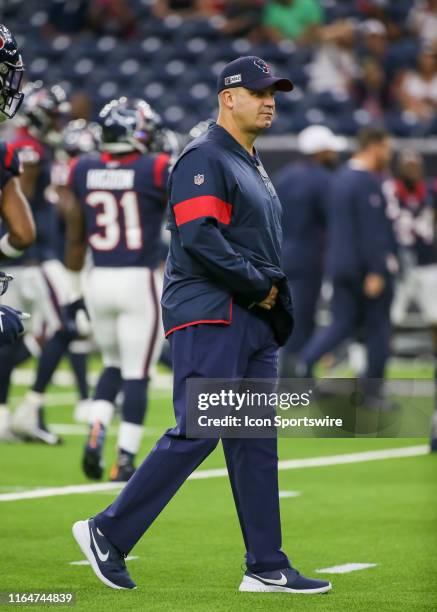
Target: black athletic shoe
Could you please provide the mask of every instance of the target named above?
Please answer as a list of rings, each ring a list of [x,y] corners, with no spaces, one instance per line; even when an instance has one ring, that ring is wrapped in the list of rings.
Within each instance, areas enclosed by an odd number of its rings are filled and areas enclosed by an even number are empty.
[[[134,455],[130,453],[119,451],[117,462],[112,466],[110,474],[110,481],[115,482],[127,482],[131,477],[134,473],[136,469],[133,463],[134,459]]]
[[[73,526],[72,531],[75,539],[88,560],[96,576],[106,585],[114,589],[135,589],[136,585],[132,580],[128,574],[125,562],[125,556],[114,546],[109,541],[96,526],[93,518],[88,520],[76,522]]]
[[[98,420],[91,426],[90,431],[84,450],[82,462],[82,467],[85,474],[88,478],[96,480],[101,480],[105,466],[102,455],[105,437],[105,428]]]
[[[281,592],[301,594],[319,594],[328,592],[332,587],[330,582],[322,580],[307,578],[303,576],[294,568],[284,568],[286,569],[256,573],[246,571],[239,588],[239,592]]]

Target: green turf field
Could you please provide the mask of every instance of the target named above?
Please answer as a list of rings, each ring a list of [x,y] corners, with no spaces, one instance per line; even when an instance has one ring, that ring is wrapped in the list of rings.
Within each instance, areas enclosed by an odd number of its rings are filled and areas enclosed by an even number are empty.
[[[282,594],[239,594],[237,590],[242,575],[243,547],[227,477],[204,478],[188,481],[131,554],[138,558],[128,561],[130,573],[139,586],[135,592],[112,591],[96,580],[89,567],[70,564],[83,558],[71,535],[71,526],[74,521],[91,515],[111,502],[116,492],[107,491],[1,502],[1,495],[49,487],[84,484],[88,482],[79,470],[83,434],[64,435],[65,444],[54,448],[21,444],[1,446],[0,499],[1,551],[0,591],[73,591],[76,595],[76,608],[83,610],[107,610],[112,607],[124,610],[171,611],[308,610],[334,611],[437,610],[437,456],[423,455],[313,467],[295,467],[280,471],[281,506],[283,529],[283,546],[296,566],[305,574],[317,576],[315,570],[351,563],[377,564],[369,568],[342,574],[318,574],[333,581],[333,591],[327,595],[311,596]],[[302,459],[423,445],[426,439],[280,439],[280,460]],[[173,423],[169,392],[155,391],[152,395],[143,454],[151,447],[159,433]],[[48,422],[60,424],[72,423],[71,388],[51,388]],[[224,467],[223,455],[219,449],[201,466],[201,470]],[[108,468],[114,456],[115,433],[108,438],[107,451]],[[14,387],[14,397],[25,391],[22,387]]]

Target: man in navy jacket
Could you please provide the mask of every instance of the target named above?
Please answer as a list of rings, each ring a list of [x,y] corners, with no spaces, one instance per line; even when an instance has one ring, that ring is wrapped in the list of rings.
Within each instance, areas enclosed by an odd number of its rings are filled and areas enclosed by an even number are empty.
[[[291,286],[296,325],[293,334],[284,347],[280,360],[281,377],[293,376],[296,356],[313,334],[315,327],[315,317],[325,266],[325,251],[328,209],[327,208],[330,184],[338,161],[338,152],[344,149],[344,142],[325,126],[314,125],[306,128],[298,135],[298,150],[302,154],[302,158],[287,165],[275,176],[274,183],[283,208],[283,267]]]
[[[256,378],[269,379],[277,377],[277,346],[286,342],[293,325],[290,296],[285,276],[280,267],[281,257],[280,203],[253,145],[258,134],[270,127],[275,110],[274,95],[277,90],[291,91],[291,81],[273,76],[268,65],[259,58],[251,56],[238,59],[226,65],[218,78],[219,118],[204,135],[190,143],[176,163],[170,179],[170,201],[169,224],[171,239],[162,300],[164,327],[171,344],[174,370],[174,405],[176,426],[164,434],[113,504],[90,520],[76,522],[73,534],[98,577],[111,588],[136,588],[126,570],[123,559],[189,476],[216,447],[218,438],[187,438],[187,380],[191,378]],[[228,438],[222,440],[230,479],[245,544],[247,570],[239,588],[243,591],[322,593],[332,588],[329,582],[304,578],[294,569],[281,549],[276,438],[258,439]]]
[[[393,275],[397,270],[396,252],[392,226],[386,214],[386,201],[381,188],[381,174],[388,166],[391,154],[388,134],[381,129],[369,128],[359,133],[357,153],[336,175],[333,181],[328,204],[329,208],[327,257],[327,272],[333,283],[332,324],[320,334],[316,334],[303,349],[301,356],[306,372],[311,374],[311,368],[319,359],[357,331],[358,327],[364,326],[364,335],[368,358],[366,378],[379,380],[383,378],[385,366],[389,354],[390,320],[389,314],[393,291]],[[375,381],[375,385],[369,385],[376,394],[381,384]]]

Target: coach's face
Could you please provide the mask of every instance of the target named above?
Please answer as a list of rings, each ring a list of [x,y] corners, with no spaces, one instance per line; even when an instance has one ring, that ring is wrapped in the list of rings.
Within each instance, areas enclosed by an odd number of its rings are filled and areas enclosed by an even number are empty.
[[[231,89],[233,100],[232,113],[235,121],[241,130],[252,133],[259,133],[269,128],[272,123],[275,111],[275,102],[274,97],[276,90],[274,86],[272,86],[258,91],[247,89],[243,87],[239,87]]]

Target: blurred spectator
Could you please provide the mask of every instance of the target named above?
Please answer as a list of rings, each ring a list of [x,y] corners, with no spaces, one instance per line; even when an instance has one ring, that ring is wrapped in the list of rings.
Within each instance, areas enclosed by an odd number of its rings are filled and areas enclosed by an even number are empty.
[[[129,38],[135,35],[136,29],[136,16],[129,0],[91,0],[89,12],[89,23],[91,28],[99,35],[104,34],[108,34],[124,38]]]
[[[408,20],[410,27],[414,34],[420,38],[421,42],[425,45],[435,45],[437,40],[437,0],[417,0],[408,15]]]
[[[431,122],[435,116],[437,108],[437,67],[436,54],[429,49],[424,49],[419,55],[417,59],[417,70],[407,71],[401,78],[398,87],[398,99],[404,111],[408,111],[419,121],[427,123]]]
[[[367,111],[372,119],[380,119],[384,113],[389,109],[390,100],[389,87],[385,79],[385,76],[380,64],[373,58],[370,57],[363,60],[361,67],[361,76],[354,82],[353,91],[353,97],[356,107]]]
[[[262,38],[262,8],[264,4],[264,0],[227,0],[224,11],[225,23],[222,30],[224,34],[234,37],[247,37],[256,42]]]
[[[316,93],[329,92],[335,96],[344,97],[348,96],[352,89],[352,83],[358,72],[354,46],[355,38],[355,25],[347,21],[340,21],[324,27],[320,33],[322,42],[309,68],[310,81],[309,86],[312,91]]]
[[[357,10],[365,19],[376,20],[382,22],[386,29],[389,40],[395,40],[404,34],[404,25],[409,8],[411,4],[411,0],[399,0],[395,2],[391,0],[356,0],[356,6]]]
[[[45,35],[54,36],[59,33],[63,33],[74,34],[86,28],[90,0],[53,0],[50,4],[48,12],[48,21],[44,28]]]
[[[153,6],[153,11],[156,16],[160,18],[164,18],[171,14],[175,13],[186,17],[198,15],[202,13],[201,0],[156,0]],[[208,4],[208,10],[209,8],[209,3]]]
[[[374,19],[365,21],[360,28],[363,34],[362,45],[362,51],[364,55],[373,57],[377,61],[383,63],[386,57],[388,48],[387,31],[385,25],[380,21]]]
[[[306,44],[312,41],[319,25],[323,23],[323,12],[319,0],[271,0],[267,2],[264,11],[263,21],[268,37],[273,41],[278,41],[285,38],[291,39],[298,43]]]

